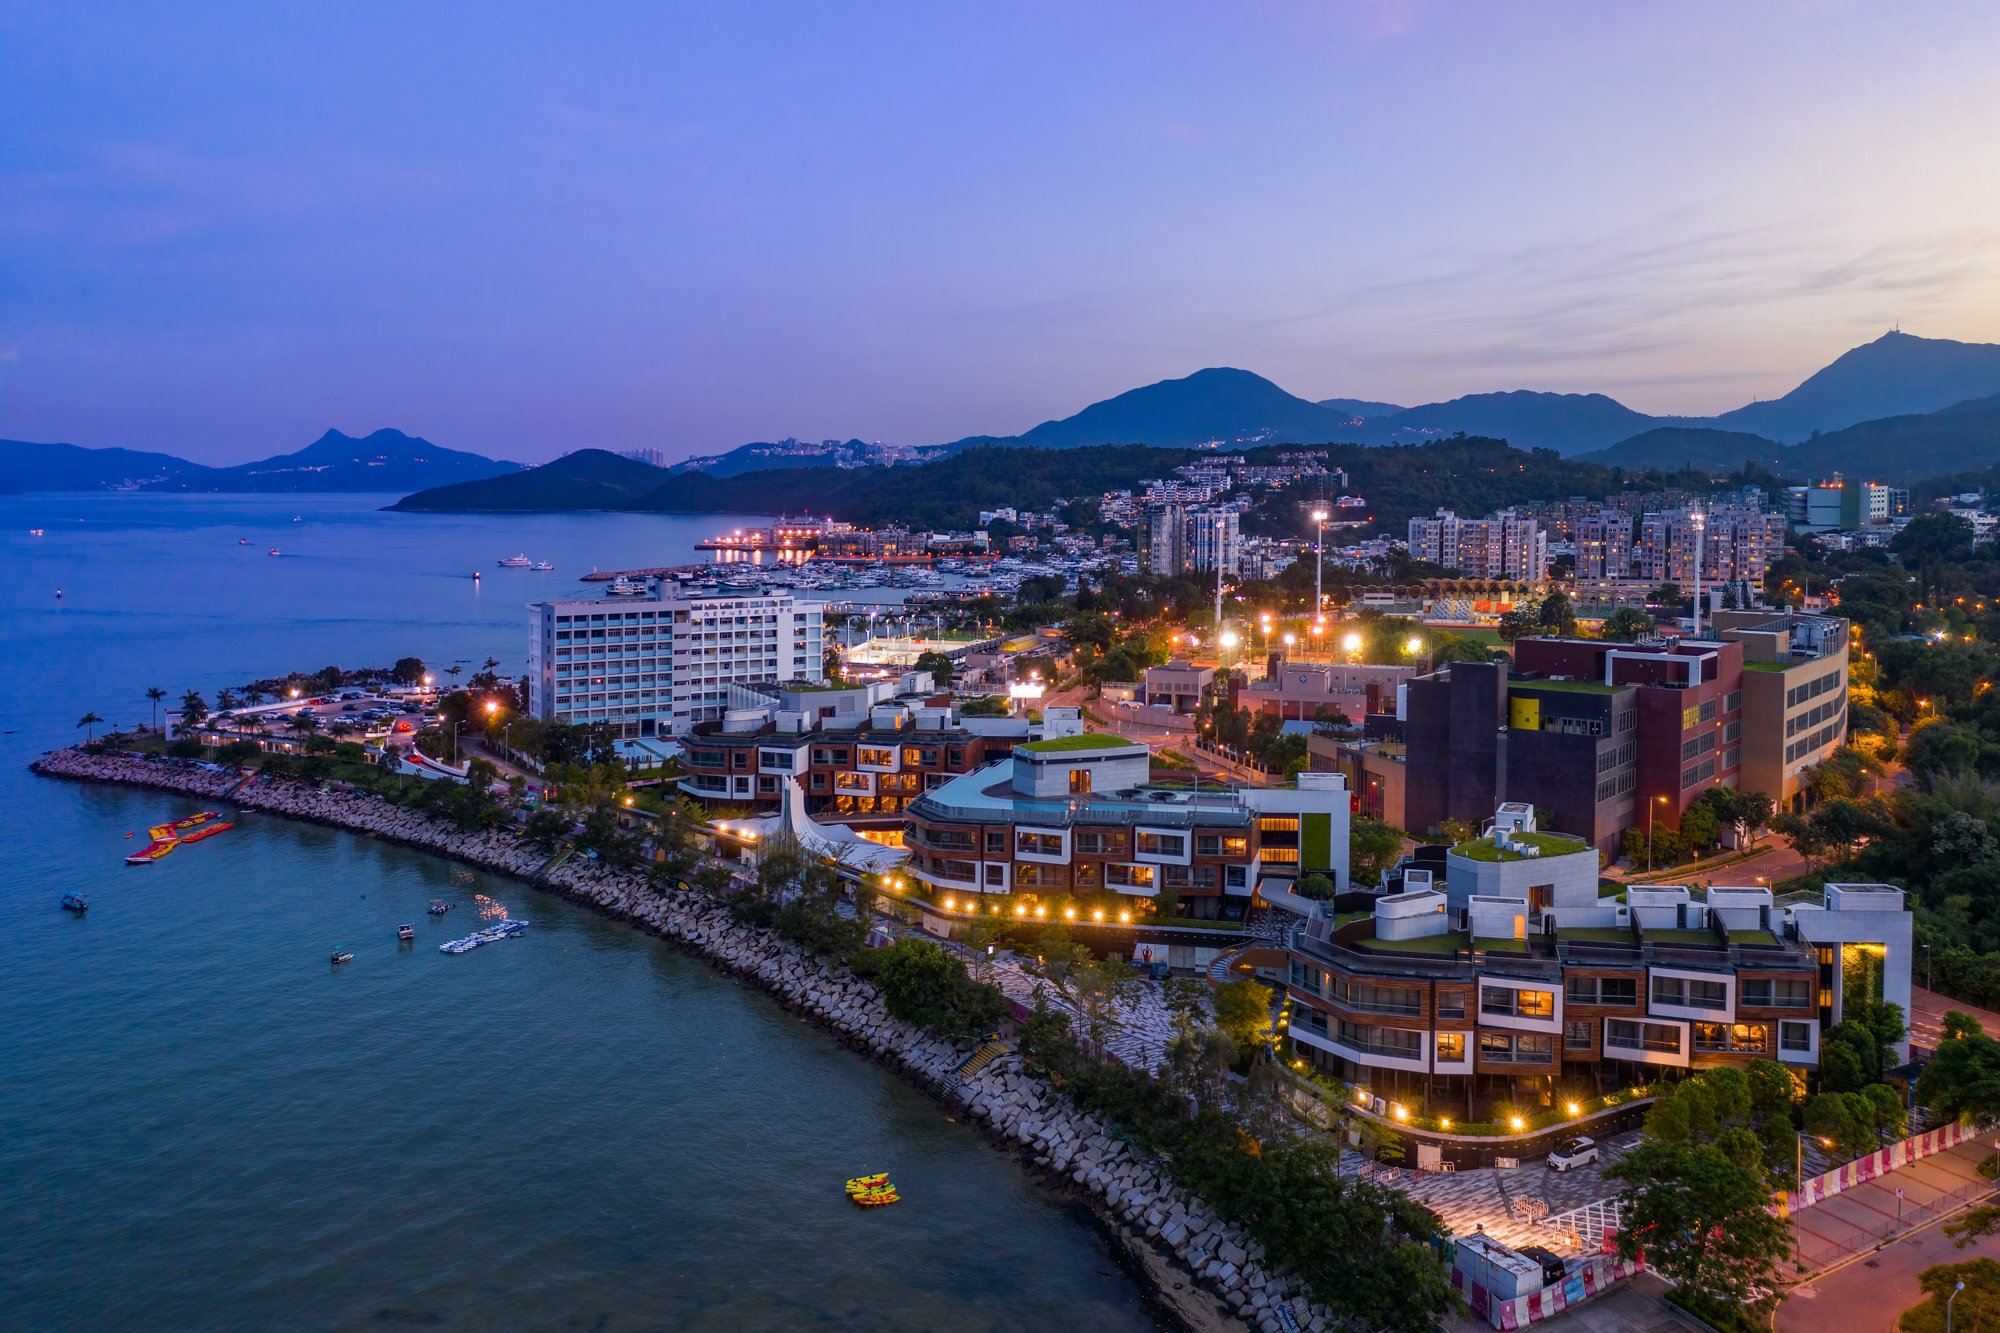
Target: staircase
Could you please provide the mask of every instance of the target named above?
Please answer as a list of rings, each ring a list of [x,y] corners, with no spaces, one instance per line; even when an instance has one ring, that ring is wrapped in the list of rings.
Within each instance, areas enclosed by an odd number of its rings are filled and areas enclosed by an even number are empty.
[[[575,851],[574,847],[566,846],[559,850],[534,872],[532,879],[538,880],[550,874],[573,856]]]
[[[963,1083],[971,1080],[1002,1056],[1010,1052],[1012,1048],[1009,1043],[996,1038],[984,1043],[974,1051],[947,1076],[948,1080]]]

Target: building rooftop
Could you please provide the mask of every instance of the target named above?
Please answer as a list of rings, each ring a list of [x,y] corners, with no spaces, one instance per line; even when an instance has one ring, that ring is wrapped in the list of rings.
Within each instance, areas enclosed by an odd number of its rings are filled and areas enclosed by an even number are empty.
[[[1509,681],[1510,687],[1543,689],[1598,694],[1615,694],[1632,687],[1627,685],[1607,684],[1597,681],[1518,678]]]

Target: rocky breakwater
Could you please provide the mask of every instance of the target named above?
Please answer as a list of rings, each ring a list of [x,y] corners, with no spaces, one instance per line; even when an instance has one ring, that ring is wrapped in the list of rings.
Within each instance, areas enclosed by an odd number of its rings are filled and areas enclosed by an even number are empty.
[[[723,904],[697,891],[658,891],[640,873],[576,859],[538,876],[547,858],[506,831],[467,832],[364,793],[259,777],[241,785],[228,799],[242,806],[380,837],[533,882],[566,898],[674,942],[766,990],[844,1039],[930,1088],[1042,1171],[1090,1201],[1173,1312],[1193,1327],[1225,1327],[1224,1307],[1242,1322],[1268,1333],[1291,1327],[1278,1311],[1287,1305],[1296,1327],[1327,1330],[1341,1325],[1329,1310],[1309,1302],[1298,1280],[1265,1267],[1259,1245],[1169,1178],[1161,1164],[1113,1136],[1108,1125],[1082,1112],[1008,1054],[964,1082],[953,1075],[966,1056],[964,1048],[890,1015],[877,988],[842,965],[814,955],[769,931],[737,922]],[[30,765],[44,775],[143,786],[207,798],[225,795],[238,776],[125,756],[62,750]],[[1174,1298],[1172,1275],[1177,1267],[1218,1298],[1222,1305]]]

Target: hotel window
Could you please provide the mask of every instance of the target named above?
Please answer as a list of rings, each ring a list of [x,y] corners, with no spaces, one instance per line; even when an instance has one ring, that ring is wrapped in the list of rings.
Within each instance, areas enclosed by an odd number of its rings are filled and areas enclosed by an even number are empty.
[[[1007,834],[1003,831],[988,831],[985,835],[985,852],[990,857],[1006,856]]]
[[[1539,1034],[1522,1034],[1482,1031],[1479,1035],[1480,1060],[1487,1063],[1515,1063],[1542,1064],[1553,1060],[1553,1044],[1550,1036]]]
[[[1553,1017],[1553,992],[1481,986],[1481,1012],[1486,1015],[1505,1016],[1532,1019],[1548,1019]]]
[[[1289,964],[1289,981],[1292,986],[1317,996],[1324,994],[1323,979],[1325,974],[1315,967],[1310,967],[1296,960],[1291,960]]]
[[[1058,856],[1062,854],[1062,835],[1055,833],[1046,833],[1022,831],[1017,833],[1017,845],[1021,853],[1031,855]]]
[[[1434,1037],[1437,1062],[1442,1063],[1462,1063],[1465,1058],[1465,1034],[1460,1032],[1436,1033]]]
[[[1608,1054],[1613,1048],[1660,1054],[1677,1055],[1681,1053],[1681,1031],[1673,1025],[1622,1019],[1606,1019],[1604,1027],[1604,1045]]]
[[[1673,977],[1654,977],[1652,983],[1652,1004],[1722,1011],[1728,1010],[1727,987],[1723,982],[1691,980]]]
[[[856,751],[856,762],[860,765],[882,767],[894,767],[896,757],[895,750],[891,748],[861,747]]]
[[[1122,864],[1111,864],[1106,869],[1107,882],[1113,885],[1149,888],[1154,884],[1154,866],[1134,866]]]
[[[1812,983],[1806,978],[1746,978],[1741,981],[1741,1006],[1758,1008],[1779,1007],[1804,1009],[1812,1006]]]
[[[1187,843],[1184,835],[1156,833],[1140,829],[1136,834],[1138,853],[1148,855],[1179,857],[1184,854]]]
[[[868,792],[873,790],[872,781],[873,775],[843,771],[833,774],[835,791],[848,792]]]
[[[1594,1046],[1592,1023],[1588,1020],[1571,1020],[1564,1023],[1564,1046],[1566,1050],[1589,1050]]]

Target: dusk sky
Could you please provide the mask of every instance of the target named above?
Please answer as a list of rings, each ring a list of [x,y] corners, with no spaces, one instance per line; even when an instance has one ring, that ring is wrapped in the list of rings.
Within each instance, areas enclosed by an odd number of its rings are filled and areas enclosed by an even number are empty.
[[[1886,331],[2000,341],[2000,5],[1421,3],[1344,5],[956,4],[220,5],[14,4],[0,17],[0,437],[157,449],[228,463],[303,445],[325,430],[396,426],[446,445],[533,462],[582,446],[703,452],[794,434],[923,443],[1022,429],[1131,387],[1215,364],[1251,368],[1298,394],[1416,402],[1505,388],[1605,391],[1644,411],[1706,413],[1780,393],[1842,351]]]

